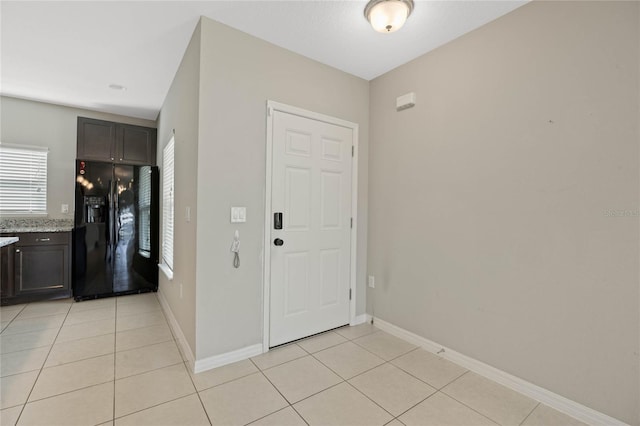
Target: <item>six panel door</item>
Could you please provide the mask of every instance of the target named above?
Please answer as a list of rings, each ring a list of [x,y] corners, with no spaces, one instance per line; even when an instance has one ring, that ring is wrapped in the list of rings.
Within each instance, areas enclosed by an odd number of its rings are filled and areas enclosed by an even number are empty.
[[[349,323],[350,256],[351,248],[351,185],[353,129],[274,110],[273,127],[272,199],[272,213],[282,213],[282,229],[275,229],[272,221],[271,263],[270,346],[274,346],[344,325]],[[282,240],[282,245],[275,245],[276,238]]]

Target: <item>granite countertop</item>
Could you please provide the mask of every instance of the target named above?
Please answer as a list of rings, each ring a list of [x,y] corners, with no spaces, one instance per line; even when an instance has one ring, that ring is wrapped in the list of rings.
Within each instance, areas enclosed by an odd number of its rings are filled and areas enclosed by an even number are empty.
[[[28,218],[4,218],[0,220],[0,233],[18,233],[41,232],[68,232],[74,229],[74,225],[73,220],[69,219]]]
[[[17,237],[0,237],[0,248],[13,244],[19,241],[19,238]]]

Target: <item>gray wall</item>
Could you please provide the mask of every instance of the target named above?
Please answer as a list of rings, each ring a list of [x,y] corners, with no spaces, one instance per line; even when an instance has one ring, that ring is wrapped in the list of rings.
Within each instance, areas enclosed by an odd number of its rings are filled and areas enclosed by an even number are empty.
[[[543,2],[531,3],[371,82],[369,221],[368,265],[377,280],[376,289],[368,294],[368,313],[626,422],[639,425],[639,206],[639,2]],[[415,90],[418,104],[411,110],[395,112],[395,97]],[[610,209],[634,211],[631,217],[607,217]]]
[[[273,100],[354,122],[360,124],[359,213],[357,314],[365,313],[365,284],[366,264],[368,129],[369,86],[368,82],[303,57],[203,17],[202,22],[202,40],[200,111],[200,140],[198,150],[198,184],[197,295],[197,358],[201,359],[262,342],[262,249],[264,218],[266,120],[266,100]],[[241,268],[233,269],[230,248],[235,228],[241,232]],[[230,206],[247,206],[247,223],[230,224]]]
[[[77,135],[77,117],[80,116],[150,127],[156,127],[155,122],[146,120],[121,116],[33,101],[3,96],[0,99],[0,140],[5,143],[44,146],[49,147],[48,162],[47,202],[48,217],[60,219],[64,218],[73,219],[74,201],[75,166]],[[69,204],[69,214],[61,214],[61,204]]]
[[[199,129],[200,51],[200,24],[195,30],[163,105],[158,120],[158,140],[157,163],[162,168],[163,149],[170,140],[175,129],[174,162],[175,208],[174,227],[174,271],[173,280],[169,280],[163,272],[159,272],[159,290],[167,301],[194,355],[196,348],[196,235],[198,225],[197,202],[198,135]],[[185,218],[186,207],[191,207],[191,219],[188,223]],[[182,297],[179,293],[182,285]]]

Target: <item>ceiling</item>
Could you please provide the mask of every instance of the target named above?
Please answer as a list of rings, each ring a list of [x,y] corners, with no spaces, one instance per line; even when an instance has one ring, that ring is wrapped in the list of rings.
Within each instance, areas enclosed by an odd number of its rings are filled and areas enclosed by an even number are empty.
[[[10,1],[2,0],[0,4],[0,77],[0,93],[5,95],[155,120],[198,20],[203,15],[320,62],[368,80],[372,79],[491,21],[525,4],[527,0],[417,1],[413,12],[403,29],[391,34],[375,33],[362,15],[367,0],[227,1]],[[124,86],[126,90],[109,89],[112,84]]]

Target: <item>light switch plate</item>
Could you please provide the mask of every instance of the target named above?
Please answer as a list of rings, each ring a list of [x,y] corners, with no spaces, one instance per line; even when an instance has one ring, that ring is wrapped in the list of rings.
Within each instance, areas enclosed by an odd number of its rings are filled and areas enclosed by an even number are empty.
[[[69,213],[69,205],[67,204],[62,204],[61,207],[61,213]]]
[[[234,223],[242,223],[246,222],[246,207],[231,207],[231,222]]]

